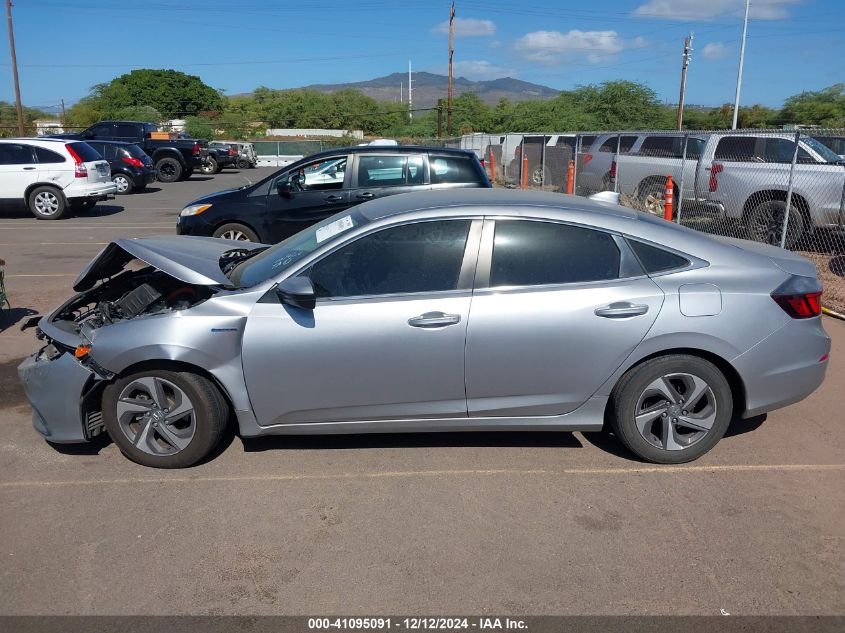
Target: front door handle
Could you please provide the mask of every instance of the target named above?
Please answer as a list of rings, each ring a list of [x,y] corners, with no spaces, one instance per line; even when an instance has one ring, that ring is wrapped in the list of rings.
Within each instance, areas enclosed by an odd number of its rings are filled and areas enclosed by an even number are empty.
[[[433,328],[444,327],[459,323],[461,318],[460,315],[443,313],[444,312],[427,312],[421,315],[409,319],[408,323],[411,327],[428,328]]]
[[[649,308],[647,305],[637,304],[633,304],[626,302],[616,302],[602,308],[598,308],[594,311],[595,315],[606,318],[623,318],[643,315],[647,313]]]
[[[344,200],[343,196],[339,195],[330,195],[324,198],[324,200],[328,202],[340,202]]]
[[[371,192],[362,192],[364,193],[360,193],[355,196],[359,199],[367,200],[371,199],[375,197],[375,194]]]
[[[37,168],[35,167],[24,167],[23,170],[34,170]]]

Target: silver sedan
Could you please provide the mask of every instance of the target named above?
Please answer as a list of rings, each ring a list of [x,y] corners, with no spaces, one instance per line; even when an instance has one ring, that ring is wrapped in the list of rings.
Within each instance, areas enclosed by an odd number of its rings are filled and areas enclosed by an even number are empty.
[[[820,287],[813,264],[798,255],[767,245],[705,235],[616,205],[551,194],[488,190],[462,190],[390,196],[340,213],[272,247],[209,238],[171,237],[119,240],[109,245],[87,266],[73,288],[79,293],[36,324],[44,346],[18,369],[33,410],[33,425],[49,442],[84,442],[105,430],[128,458],[151,467],[187,467],[208,456],[232,419],[242,435],[498,430],[596,431],[606,426],[636,457],[659,463],[683,463],[705,454],[723,436],[732,418],[754,416],[804,399],[823,382],[830,344],[820,319]]]

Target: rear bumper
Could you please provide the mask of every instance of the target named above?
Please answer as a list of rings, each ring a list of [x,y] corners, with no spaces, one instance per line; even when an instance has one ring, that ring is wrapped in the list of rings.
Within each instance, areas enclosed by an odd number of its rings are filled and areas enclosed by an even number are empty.
[[[830,352],[831,342],[821,323],[821,316],[813,319],[793,320],[732,361],[744,382],[746,406],[742,417],[750,417],[787,406],[802,400],[814,392],[823,382],[828,363],[826,359],[820,360]]]
[[[29,402],[33,410],[32,425],[46,440],[56,443],[79,443],[88,441],[84,428],[81,410],[81,401],[86,386],[95,373],[82,365],[68,352],[51,361],[42,356],[40,352],[25,359],[18,367],[18,374]]]
[[[112,181],[86,184],[82,185],[75,185],[65,190],[65,196],[69,199],[93,199],[104,200],[111,196],[116,195],[117,187]]]

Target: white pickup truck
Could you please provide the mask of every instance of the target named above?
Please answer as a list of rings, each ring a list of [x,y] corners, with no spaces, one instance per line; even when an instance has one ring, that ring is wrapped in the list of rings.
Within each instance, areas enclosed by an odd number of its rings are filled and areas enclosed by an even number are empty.
[[[790,133],[730,132],[726,133],[692,134],[687,137],[678,134],[666,135],[661,147],[656,146],[638,153],[617,156],[614,170],[619,192],[633,197],[648,212],[662,215],[667,175],[672,174],[674,182],[675,208],[681,207],[682,212],[711,213],[744,222],[749,239],[779,243],[785,210],[791,163],[795,148],[795,136]],[[785,246],[794,245],[803,234],[821,228],[844,228],[845,222],[845,169],[839,156],[814,138],[802,134],[793,182],[793,193]],[[686,161],[682,160],[686,138]]]

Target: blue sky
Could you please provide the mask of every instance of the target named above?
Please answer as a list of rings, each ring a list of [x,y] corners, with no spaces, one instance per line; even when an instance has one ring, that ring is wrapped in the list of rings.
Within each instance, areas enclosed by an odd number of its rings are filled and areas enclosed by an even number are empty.
[[[128,4],[110,0],[16,0],[14,10],[17,51],[24,104],[55,107],[63,97],[70,104],[86,94],[91,86],[138,67],[173,68],[200,76],[205,82],[232,95],[264,85],[274,88],[360,80],[406,70],[410,58],[416,70],[446,73],[449,0],[349,0],[292,2],[277,0],[146,0]],[[694,32],[693,55],[688,76],[687,103],[713,105],[733,101],[744,0],[537,0],[533,2],[456,0],[455,74],[478,80],[511,76],[561,89],[613,79],[626,79],[648,83],[664,101],[676,102],[684,35]],[[753,0],[741,102],[779,106],[788,95],[845,81],[845,0]],[[8,47],[1,45],[0,100],[13,100]]]

